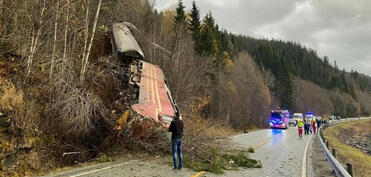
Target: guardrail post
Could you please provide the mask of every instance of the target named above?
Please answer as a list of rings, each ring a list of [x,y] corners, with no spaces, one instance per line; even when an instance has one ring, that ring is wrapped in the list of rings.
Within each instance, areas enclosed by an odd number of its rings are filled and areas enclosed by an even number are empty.
[[[349,175],[353,177],[354,171],[353,172],[353,167],[351,163],[346,163],[348,174],[349,172]]]
[[[336,157],[336,149],[332,149],[332,154],[334,157],[335,159]]]

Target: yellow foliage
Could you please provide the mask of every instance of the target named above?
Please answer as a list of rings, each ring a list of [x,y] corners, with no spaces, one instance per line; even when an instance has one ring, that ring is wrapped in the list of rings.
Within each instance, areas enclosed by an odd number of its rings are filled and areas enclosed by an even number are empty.
[[[264,95],[265,99],[266,97],[266,102],[267,104],[265,105],[270,105],[271,103],[271,97],[269,89],[266,85],[263,85],[263,87],[262,91]]]
[[[161,31],[161,35],[163,36],[167,35],[171,33],[174,27],[174,17],[176,13],[176,11],[175,10],[167,9],[169,10],[165,10],[163,13],[162,23],[161,28],[162,28]]]
[[[233,93],[236,91],[236,88],[233,82],[232,81],[228,81],[226,85],[227,85],[228,90]]]
[[[3,152],[7,152],[14,151],[15,147],[14,147],[13,143],[4,141],[2,143],[1,141],[0,148],[0,152],[5,153]]]
[[[198,113],[201,109],[209,104],[210,104],[211,100],[211,97],[200,97],[196,100],[198,100],[198,103],[193,105],[192,108],[192,112],[194,112]]]
[[[218,44],[217,43],[216,39],[214,39],[212,43],[212,48],[214,53],[213,55],[214,61],[216,59],[219,52]]]
[[[125,125],[130,114],[130,110],[125,111],[124,113],[118,121],[118,129],[122,129],[120,128],[123,127]]]
[[[41,72],[43,72],[44,74],[45,70],[45,64],[41,64]]]
[[[100,25],[98,29],[105,34],[107,34],[109,32],[109,28],[107,26],[103,25],[101,25],[101,27]]]
[[[24,146],[28,147],[32,147],[36,146],[39,142],[41,142],[40,138],[36,137],[24,137],[24,144],[25,142]]]
[[[224,51],[226,52],[223,52],[223,63],[227,70],[228,69],[232,69],[232,68],[234,64],[228,53],[229,52]]]

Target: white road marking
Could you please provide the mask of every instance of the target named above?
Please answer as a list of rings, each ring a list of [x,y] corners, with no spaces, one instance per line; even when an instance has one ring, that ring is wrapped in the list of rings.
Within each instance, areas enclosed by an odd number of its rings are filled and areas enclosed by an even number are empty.
[[[94,170],[78,174],[70,176],[71,177],[77,177],[87,175],[93,173],[100,172],[98,171],[103,171],[109,169],[114,168],[125,165],[132,163],[132,161],[130,162],[126,162],[119,164],[118,164],[111,166],[107,167]]]
[[[309,145],[310,139],[311,141],[312,134],[311,134],[308,141],[307,142],[306,146],[305,147],[303,156],[302,169],[302,177],[306,177],[306,170],[307,154]]]

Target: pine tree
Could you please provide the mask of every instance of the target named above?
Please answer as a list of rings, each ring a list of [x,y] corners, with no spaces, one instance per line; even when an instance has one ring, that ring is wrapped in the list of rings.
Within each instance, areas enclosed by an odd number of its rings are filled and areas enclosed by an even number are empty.
[[[189,29],[193,32],[193,38],[195,45],[195,51],[199,54],[203,53],[200,47],[200,24],[201,26],[199,10],[197,6],[195,1],[193,1],[192,4],[191,17]]]
[[[211,12],[209,12],[204,18],[202,27],[200,33],[200,47],[201,53],[205,54],[209,56],[216,56],[216,54],[218,46],[217,47],[218,42],[216,41],[215,32],[215,20],[212,16]]]
[[[182,0],[179,0],[178,3],[178,5],[176,9],[175,24],[175,30],[185,30],[186,26],[186,22],[185,11],[184,12],[185,6],[183,4]]]
[[[191,16],[190,24],[189,28],[193,33],[193,37],[196,38],[200,31],[200,27],[201,23],[200,19],[200,15],[198,7],[197,8],[196,3],[194,0],[192,3],[192,8],[190,16]]]
[[[184,38],[184,36],[186,33],[187,24],[185,14],[185,10],[184,12],[185,7],[183,4],[182,0],[178,0],[178,5],[176,9],[176,14],[174,18],[175,26],[174,24],[174,29],[175,35],[173,39],[172,50],[172,54],[171,58],[174,59],[177,57],[176,53],[178,53],[182,50],[181,47],[182,41]]]
[[[211,12],[207,13],[204,19],[204,22],[206,26],[212,28],[214,31],[215,27],[215,21],[214,17],[213,17]]]

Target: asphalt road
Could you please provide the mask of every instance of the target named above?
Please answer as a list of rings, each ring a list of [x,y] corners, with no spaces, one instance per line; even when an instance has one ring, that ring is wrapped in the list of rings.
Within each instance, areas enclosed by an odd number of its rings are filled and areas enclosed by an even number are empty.
[[[261,160],[263,167],[260,169],[249,169],[232,172],[229,172],[227,176],[256,177],[256,176],[269,177],[287,176],[300,177],[306,176],[307,166],[307,150],[309,145],[310,135],[306,136],[303,135],[303,139],[299,139],[297,135],[297,127],[292,127],[285,130],[275,129],[268,129],[250,133],[238,135],[233,137],[233,142],[237,143],[246,148],[255,146],[255,153],[249,155],[255,159]]]
[[[194,177],[200,176],[215,177],[225,176],[236,177],[276,177],[280,176],[291,177],[307,177],[307,152],[309,145],[310,135],[304,136],[301,140],[297,136],[297,128],[292,127],[286,130],[270,129],[262,130],[245,134],[242,134],[232,137],[232,142],[237,144],[242,148],[254,147],[256,152],[249,155],[256,160],[261,160],[263,167],[258,169],[241,169],[237,171],[226,171],[225,174],[219,175],[208,173],[200,173],[187,169],[177,172],[171,171],[171,158],[167,157],[151,158],[143,160],[131,161],[118,161],[80,168],[74,169],[69,171],[46,175],[49,177],[62,177],[66,176],[75,177],[101,177],[106,176],[119,177],[171,177],[175,176]]]

